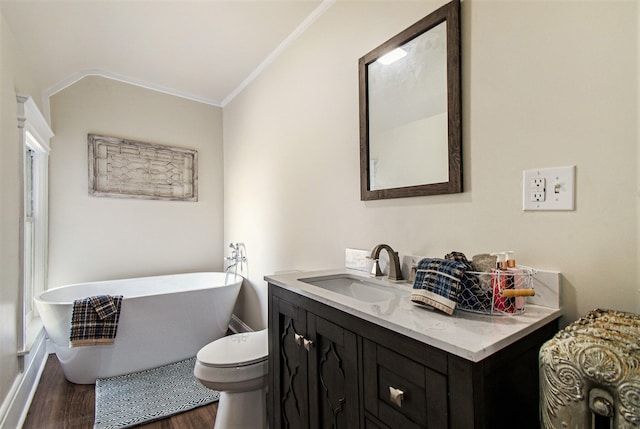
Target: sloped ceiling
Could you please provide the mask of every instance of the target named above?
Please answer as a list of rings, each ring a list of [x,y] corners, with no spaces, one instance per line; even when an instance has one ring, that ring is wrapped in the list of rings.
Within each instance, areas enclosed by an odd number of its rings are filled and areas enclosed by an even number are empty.
[[[281,1],[259,0],[141,1],[137,0],[115,1],[0,0],[0,9],[21,50],[25,53],[35,74],[37,83],[49,96],[86,75],[98,74],[222,107],[231,99],[282,49],[332,4],[333,0],[289,0]]]

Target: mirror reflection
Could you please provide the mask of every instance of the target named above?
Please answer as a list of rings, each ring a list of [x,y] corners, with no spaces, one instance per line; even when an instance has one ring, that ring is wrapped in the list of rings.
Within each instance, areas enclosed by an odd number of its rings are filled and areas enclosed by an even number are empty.
[[[446,33],[446,22],[444,22],[378,59],[368,66],[369,146],[369,182],[371,190],[444,182],[448,182],[447,101]]]

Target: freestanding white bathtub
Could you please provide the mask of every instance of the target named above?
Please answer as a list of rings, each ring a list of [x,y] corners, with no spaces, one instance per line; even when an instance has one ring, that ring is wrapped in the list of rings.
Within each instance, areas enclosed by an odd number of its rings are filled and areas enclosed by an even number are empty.
[[[35,301],[46,331],[68,381],[79,384],[93,384],[97,379],[149,369],[195,356],[201,347],[225,335],[243,278],[232,274],[204,272],[75,284],[48,290],[36,297]],[[70,348],[69,339],[73,300],[101,294],[123,296],[117,334],[113,345],[86,346]]]

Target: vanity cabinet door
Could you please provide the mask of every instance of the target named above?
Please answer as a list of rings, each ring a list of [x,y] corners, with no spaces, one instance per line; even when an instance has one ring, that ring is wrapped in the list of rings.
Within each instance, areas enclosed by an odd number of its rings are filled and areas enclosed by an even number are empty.
[[[358,351],[356,335],[338,325],[307,311],[304,307],[276,296],[270,296],[270,402],[273,413],[271,417],[272,427],[285,429],[310,428],[354,429],[360,427],[359,418],[358,373]]]
[[[302,344],[306,333],[306,313],[303,309],[277,297],[270,297],[271,308],[269,326],[269,337],[270,357],[269,368],[271,384],[269,393],[272,413],[271,420],[271,427],[286,429],[309,428],[308,399],[308,380],[307,353]]]
[[[340,428],[351,429],[360,427],[359,420],[359,411],[357,349],[357,342],[355,334],[335,324],[308,312],[307,319],[309,337],[313,340],[313,345],[309,350],[309,374],[310,428]]]

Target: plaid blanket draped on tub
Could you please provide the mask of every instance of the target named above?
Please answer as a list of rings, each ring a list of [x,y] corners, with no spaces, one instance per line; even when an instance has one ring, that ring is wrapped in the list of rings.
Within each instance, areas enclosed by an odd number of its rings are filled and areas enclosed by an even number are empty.
[[[70,347],[113,344],[116,335],[122,300],[122,296],[97,295],[74,301],[70,333]]]

